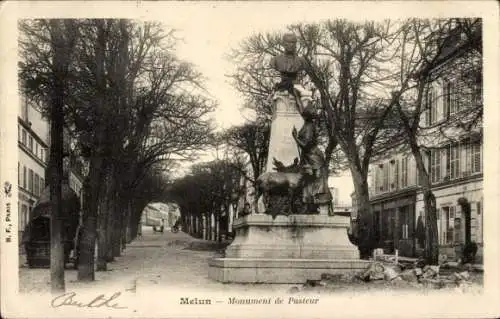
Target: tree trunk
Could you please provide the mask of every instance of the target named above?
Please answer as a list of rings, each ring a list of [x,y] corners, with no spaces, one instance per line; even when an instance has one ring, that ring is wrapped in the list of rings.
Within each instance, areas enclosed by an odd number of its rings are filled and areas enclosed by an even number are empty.
[[[106,249],[105,254],[106,262],[114,262],[113,247],[113,238],[114,216],[114,212],[115,196],[113,187],[112,183],[108,183],[107,198],[106,206],[107,210],[106,227],[106,231],[105,235],[106,239]]]
[[[55,97],[52,104],[51,129],[51,139],[50,162],[51,168],[50,173],[50,191],[51,209],[50,232],[51,237],[50,244],[50,265],[51,291],[55,293],[65,292],[64,271],[65,260],[64,251],[63,236],[62,221],[64,217],[62,214],[62,207],[61,184],[63,172],[62,167],[63,125],[62,98]]]
[[[90,160],[90,164],[89,175],[84,184],[83,218],[82,237],[80,243],[80,254],[78,272],[78,281],[93,281],[95,278],[94,268],[95,248],[97,233],[97,204],[99,200],[99,188],[102,178],[101,180],[102,161],[100,157],[94,154]]]
[[[54,54],[54,84],[51,99],[51,120],[50,135],[51,139],[50,156],[50,193],[51,209],[50,232],[50,271],[51,289],[52,293],[60,293],[65,291],[64,269],[65,263],[62,222],[62,203],[61,186],[63,171],[63,135],[64,115],[63,110],[65,89],[64,78],[67,67],[67,54],[60,23],[60,20],[51,20],[51,28],[53,40],[52,46]]]
[[[130,201],[128,201],[127,208],[126,230],[125,236],[126,238],[126,243],[130,243],[132,240],[132,227],[131,222],[133,218],[132,217],[132,210]]]
[[[376,245],[374,233],[374,229],[373,216],[371,211],[371,207],[369,199],[369,190],[367,181],[359,171],[355,168],[351,167],[351,172],[353,177],[356,197],[358,208],[357,230],[354,235],[356,239],[360,253],[360,259],[367,259],[371,256],[372,252]]]
[[[437,265],[439,256],[438,227],[437,229],[437,218],[436,199],[432,191],[432,185],[419,148],[416,140],[416,136],[412,134],[409,134],[410,147],[416,162],[419,179],[422,187],[424,204],[425,214],[425,231],[426,235],[425,246],[425,259],[428,264]]]
[[[112,240],[112,248],[113,256],[116,257],[120,257],[121,255],[121,222],[120,224],[121,215],[119,210],[121,208],[118,202],[118,199],[115,199],[113,205],[113,215]]]
[[[107,271],[107,263],[106,254],[108,247],[107,239],[108,215],[108,198],[107,194],[103,197],[99,206],[98,221],[98,226],[100,235],[98,239],[98,245],[99,247],[97,259],[97,264],[96,271]]]
[[[93,281],[95,278],[94,265],[95,251],[97,232],[97,211],[100,192],[100,188],[102,181],[104,166],[103,152],[104,142],[107,137],[104,128],[108,123],[104,122],[100,112],[105,112],[107,107],[106,98],[107,94],[105,67],[105,58],[106,34],[103,20],[95,20],[97,27],[97,40],[95,44],[96,88],[95,107],[97,116],[93,134],[91,149],[89,175],[84,188],[84,205],[83,228],[82,239],[80,245],[80,254],[78,274],[78,280],[83,281]],[[105,234],[100,235],[105,237]]]
[[[128,202],[129,201],[124,198],[128,198],[128,197],[121,198],[123,202],[124,201],[122,205],[122,209],[121,214],[122,212],[122,218],[120,219],[121,225],[121,251],[125,250],[126,246],[127,238],[126,233],[127,235],[128,215]]]

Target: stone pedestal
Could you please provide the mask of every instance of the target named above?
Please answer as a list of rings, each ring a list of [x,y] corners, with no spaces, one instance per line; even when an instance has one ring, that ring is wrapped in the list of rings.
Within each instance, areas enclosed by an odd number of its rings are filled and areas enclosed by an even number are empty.
[[[291,165],[295,158],[299,158],[299,155],[297,145],[292,135],[292,132],[294,125],[298,131],[302,126],[304,122],[302,117],[298,110],[294,97],[287,92],[276,92],[274,96],[274,104],[273,117],[271,127],[269,145],[269,150],[266,167],[266,172],[274,172],[273,157],[280,161],[285,165]]]
[[[232,244],[226,248],[225,258],[214,258],[209,261],[209,277],[215,280],[223,282],[254,283],[302,283],[309,279],[320,279],[321,273],[341,274],[359,272],[367,268],[367,262],[359,260],[359,253],[357,248],[349,241],[347,236],[348,218],[340,216],[312,215],[303,215],[277,216],[274,220],[268,215],[255,214],[246,216],[233,222],[236,236]]]

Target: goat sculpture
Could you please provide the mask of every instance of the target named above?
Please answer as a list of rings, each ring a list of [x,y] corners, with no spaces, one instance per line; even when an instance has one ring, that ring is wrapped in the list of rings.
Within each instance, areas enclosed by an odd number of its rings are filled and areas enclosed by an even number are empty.
[[[291,166],[286,166],[281,162],[273,158],[273,162],[276,172],[267,172],[260,175],[256,182],[256,188],[259,199],[261,195],[268,214],[267,209],[269,206],[269,199],[272,195],[287,196],[289,201],[289,213],[294,213],[294,203],[297,196],[300,195],[301,191],[304,186],[306,175],[302,172],[302,168],[298,164],[298,159],[296,158]],[[279,212],[275,210],[270,212],[274,219]]]

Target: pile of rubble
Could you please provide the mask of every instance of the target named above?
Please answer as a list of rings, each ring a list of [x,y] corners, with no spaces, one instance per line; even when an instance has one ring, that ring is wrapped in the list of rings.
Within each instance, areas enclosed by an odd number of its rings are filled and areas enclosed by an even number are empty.
[[[384,280],[390,282],[405,282],[414,284],[414,286],[421,286],[438,289],[445,288],[465,287],[471,284],[471,276],[469,271],[443,271],[442,266],[436,265],[422,265],[419,260],[411,267],[399,264],[389,264],[381,262],[373,262],[363,273],[358,275],[358,278],[366,282],[380,280]]]
[[[419,259],[399,257],[392,255],[385,255],[381,254],[374,257],[366,270],[361,273],[348,275],[349,274],[322,274],[321,280],[308,280],[303,287],[329,287],[350,286],[354,285],[365,286],[369,283],[381,283],[386,286],[394,287],[413,288],[429,288],[433,289],[452,288],[463,290],[470,288],[473,283],[477,283],[477,276],[471,275],[476,272],[482,272],[482,265],[462,264],[458,262],[450,262],[440,259],[439,265],[426,265],[423,260]]]

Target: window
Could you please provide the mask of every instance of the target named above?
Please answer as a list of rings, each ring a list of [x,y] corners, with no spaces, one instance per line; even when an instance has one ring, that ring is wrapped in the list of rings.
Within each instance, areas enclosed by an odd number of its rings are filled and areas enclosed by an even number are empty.
[[[18,123],[18,142],[21,142],[22,140],[22,130],[20,125]]]
[[[446,175],[448,179],[452,179],[459,178],[460,176],[460,150],[459,145],[450,145],[446,150]]]
[[[24,189],[25,188],[26,190],[27,184],[27,170],[25,166],[23,166],[23,181],[22,185]]]
[[[31,135],[29,138],[29,148],[32,153],[34,151],[33,147],[35,146],[33,144],[34,140],[33,142],[33,138]]]
[[[38,157],[39,157],[39,145],[36,141],[35,143],[35,156]]]
[[[426,98],[426,107],[429,111],[428,119],[428,123],[426,124],[430,125],[434,124],[437,120],[437,97],[435,89],[431,86],[428,90]]]
[[[374,172],[374,177],[375,193],[377,193],[382,190],[381,183],[382,164],[379,164],[375,167]]]
[[[27,145],[27,133],[25,129],[22,129],[22,143],[23,145]]]
[[[387,162],[383,167],[383,191],[388,191],[389,189],[389,166]]]
[[[33,170],[29,169],[29,186],[28,190],[31,192],[33,192],[34,188],[34,175]]]
[[[18,173],[18,186],[20,186],[22,182],[21,175],[21,169],[20,162],[18,162],[18,169],[17,167]]]
[[[451,102],[452,84],[449,80],[444,83],[443,92],[444,97],[443,101],[444,111],[446,117],[447,117],[451,114],[450,109]]]
[[[441,239],[440,241],[442,245],[446,245],[453,244],[454,240],[454,228],[455,210],[455,206],[446,206],[442,207],[441,214],[442,214],[441,223]]]
[[[401,165],[401,175],[402,173],[401,180],[401,187],[407,187],[408,185],[408,156],[406,156],[402,158]]]
[[[474,144],[470,145],[471,149],[471,172],[474,173],[479,173],[482,171],[481,150],[481,144],[477,143],[478,144]]]
[[[431,150],[431,182],[438,182],[441,178],[441,150],[439,149],[433,149],[435,150]]]
[[[450,146],[451,150],[450,155],[450,179],[454,179],[460,177],[460,149],[459,145],[452,145],[454,146]]]
[[[39,175],[35,173],[34,178],[34,192],[36,196],[39,196],[40,194],[40,184]]]
[[[444,102],[443,100],[444,105],[445,115],[447,116],[452,115],[460,110],[460,104],[458,91],[455,83],[449,81],[445,83],[444,88]]]
[[[391,189],[398,189],[399,179],[399,160],[397,159],[392,162],[393,166],[393,174],[391,184]]]
[[[41,160],[44,162],[46,162],[45,155],[45,150],[42,146],[41,151]]]
[[[40,178],[40,194],[45,188],[45,182],[44,178]]]

